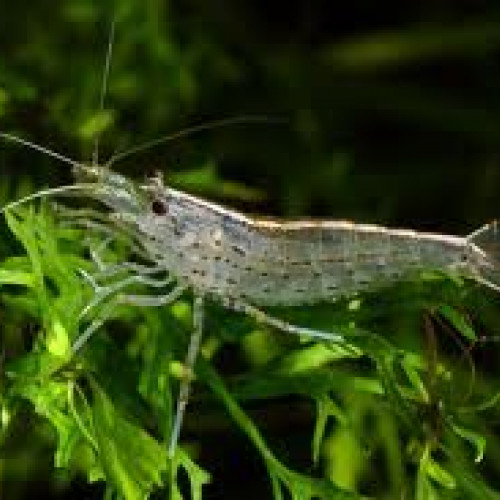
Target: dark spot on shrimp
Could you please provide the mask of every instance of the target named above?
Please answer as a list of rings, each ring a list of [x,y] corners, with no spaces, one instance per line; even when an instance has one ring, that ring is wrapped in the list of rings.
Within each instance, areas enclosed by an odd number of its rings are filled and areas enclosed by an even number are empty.
[[[161,216],[168,214],[168,208],[167,204],[165,200],[159,199],[154,199],[151,204],[151,208],[152,212],[156,215]]]
[[[246,255],[246,251],[242,248],[236,245],[232,245],[231,248],[237,253],[242,256],[244,256]]]

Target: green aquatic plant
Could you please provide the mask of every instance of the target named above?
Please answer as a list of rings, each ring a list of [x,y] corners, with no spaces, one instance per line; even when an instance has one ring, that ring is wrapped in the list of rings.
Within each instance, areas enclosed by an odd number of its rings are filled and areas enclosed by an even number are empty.
[[[482,466],[497,467],[498,440],[490,423],[496,414],[495,372],[483,371],[473,358],[475,349],[482,349],[476,331],[478,323],[485,330],[499,318],[493,299],[485,296],[485,291],[443,276],[428,274],[417,280],[333,304],[280,311],[280,317],[325,330],[341,330],[349,342],[337,345],[291,337],[264,329],[249,319],[210,305],[208,333],[194,372],[195,401],[188,411],[195,421],[214,414],[214,401],[223,407],[235,427],[250,441],[267,470],[274,499],[360,498],[366,495],[381,498],[498,498]],[[108,319],[81,352],[73,355],[70,347],[86,324],[80,315],[93,294],[80,272],[95,265],[88,260],[81,230],[63,226],[47,206],[6,212],[7,226],[21,245],[0,264],[0,300],[2,305],[1,424],[2,448],[8,451],[17,422],[31,414],[30,427],[49,425],[53,432],[44,438],[53,446],[55,467],[67,472],[67,479],[83,476],[87,482],[104,484],[106,495],[135,500],[163,492],[169,498],[202,498],[203,490],[220,479],[207,473],[211,466],[196,458],[204,455],[204,437],[193,424],[188,441],[183,440],[172,460],[166,455],[179,379],[186,376],[182,364],[191,329],[189,295],[168,308],[135,308],[116,304]],[[284,422],[295,412],[304,411],[296,400],[307,403],[302,432],[309,435],[309,466],[299,473],[291,469],[294,451],[262,429],[246,409],[279,401],[288,401],[278,418]],[[227,349],[240,357],[239,370],[231,372],[219,355]],[[119,246],[107,249],[106,258],[120,260],[125,249]],[[477,312],[475,320],[467,315],[470,308]],[[227,431],[215,425],[216,434]]]

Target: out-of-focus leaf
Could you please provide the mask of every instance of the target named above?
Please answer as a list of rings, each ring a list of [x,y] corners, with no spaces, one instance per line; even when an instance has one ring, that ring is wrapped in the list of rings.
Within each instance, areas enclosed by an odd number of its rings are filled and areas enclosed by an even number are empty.
[[[334,45],[325,54],[324,58],[337,68],[353,70],[361,72],[377,70],[403,64],[413,63],[417,61],[433,59],[449,55],[469,55],[480,54],[495,50],[500,44],[500,23],[494,20],[485,20],[481,23],[473,24],[461,24],[457,26],[424,26],[397,32],[383,32],[354,39]]]
[[[79,130],[79,134],[83,139],[87,140],[100,135],[112,125],[115,117],[115,113],[111,110],[103,110],[98,112],[97,112],[90,117],[80,126]]]
[[[0,87],[0,116],[4,115],[6,110],[7,104],[9,99],[9,95],[8,94],[4,88]]]
[[[210,162],[200,168],[191,170],[184,172],[173,173],[169,175],[169,181],[188,191],[204,193],[204,195],[249,202],[257,202],[262,201],[265,197],[263,193],[259,190],[237,182],[224,180],[218,177],[216,171],[214,163]]]
[[[401,365],[405,372],[412,386],[421,398],[426,401],[429,399],[429,395],[424,383],[420,375],[414,362],[415,358],[414,356],[403,356],[402,360]]]
[[[415,496],[416,500],[438,500],[439,496],[430,479],[428,473],[429,449],[426,447],[420,459],[419,465],[417,473],[416,484],[416,491]]]
[[[426,468],[427,474],[438,483],[444,487],[450,489],[456,489],[456,482],[454,477],[440,465],[440,464],[430,457],[427,461]]]
[[[477,340],[476,334],[474,330],[471,326],[465,319],[463,315],[458,312],[458,311],[447,304],[442,304],[438,309],[439,313],[447,320],[448,320],[455,329],[468,340],[473,342]]]
[[[416,496],[417,500],[439,499],[439,494],[431,481],[434,481],[443,487],[449,490],[456,488],[456,481],[454,477],[432,458],[430,450],[430,446],[426,445],[422,454],[420,461],[417,475],[416,490]]]
[[[339,344],[329,345],[318,343],[295,351],[283,357],[278,372],[285,374],[292,375],[308,371],[339,360],[356,358],[361,355],[361,351],[352,346]]]
[[[338,405],[325,394],[323,397],[317,397],[316,404],[317,409],[316,414],[316,420],[312,444],[313,463],[317,464],[319,460],[321,445],[323,441],[325,434],[327,422],[329,417],[335,417],[338,422],[342,425],[346,425],[347,421],[347,417]]]
[[[31,351],[23,356],[21,356],[8,361],[5,368],[5,373],[13,378],[26,379],[45,379],[59,370],[67,361],[65,357],[55,355],[45,350]]]
[[[476,432],[466,429],[455,424],[451,424],[454,432],[474,446],[476,453],[475,458],[475,462],[477,463],[481,462],[484,456],[486,445],[486,438],[480,435]]]

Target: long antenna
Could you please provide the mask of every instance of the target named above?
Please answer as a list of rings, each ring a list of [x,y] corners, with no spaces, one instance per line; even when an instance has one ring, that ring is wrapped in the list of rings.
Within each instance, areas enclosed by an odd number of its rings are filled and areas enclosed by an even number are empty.
[[[99,108],[99,112],[102,113],[104,109],[104,105],[107,89],[109,76],[114,42],[116,19],[116,17],[114,17],[111,24],[106,54],[105,64],[103,72],[101,90],[100,95]],[[99,132],[95,138],[94,143],[94,147],[92,157],[92,164],[95,168],[98,166],[99,148]]]
[[[74,167],[79,167],[82,165],[80,163],[50,149],[30,141],[14,135],[4,132],[0,132],[0,137],[26,146],[30,148],[38,151],[48,155]]]
[[[211,121],[185,128],[185,129],[144,142],[131,148],[116,154],[106,163],[106,167],[110,167],[117,162],[127,157],[137,153],[151,148],[160,144],[168,142],[200,132],[224,127],[229,125],[253,123],[287,123],[286,119],[279,118],[262,115],[240,115]]]

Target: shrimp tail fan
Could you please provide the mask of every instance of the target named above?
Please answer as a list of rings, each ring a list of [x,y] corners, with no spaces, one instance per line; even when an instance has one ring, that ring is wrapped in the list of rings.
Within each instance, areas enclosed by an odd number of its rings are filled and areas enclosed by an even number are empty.
[[[469,260],[473,271],[474,279],[494,290],[500,292],[500,220],[496,220],[484,225],[466,237],[470,253]]]

